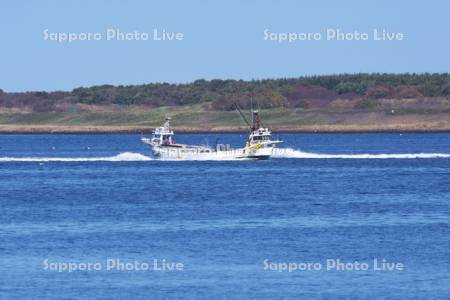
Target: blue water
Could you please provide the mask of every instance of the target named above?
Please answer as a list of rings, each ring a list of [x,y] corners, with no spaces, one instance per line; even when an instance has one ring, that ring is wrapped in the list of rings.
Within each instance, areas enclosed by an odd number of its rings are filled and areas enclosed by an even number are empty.
[[[292,149],[286,157],[262,161],[161,161],[152,159],[149,150],[139,141],[140,135],[0,135],[0,299],[446,299],[450,298],[450,160],[450,134],[283,134],[284,147]],[[214,143],[219,142],[239,146],[244,138],[237,135],[179,135],[176,142]],[[320,263],[321,270],[282,271],[265,269],[264,261],[274,263]],[[106,270],[106,259],[118,259],[123,262],[149,263],[150,270]],[[96,263],[102,267],[98,270],[76,270],[71,272],[45,269],[45,259],[54,265]],[[369,270],[326,270],[327,259],[369,264]],[[184,270],[161,271],[152,269],[153,260],[182,263]],[[403,265],[403,270],[373,271],[373,258]],[[430,158],[407,158],[416,153],[428,153]],[[386,154],[400,154],[387,159]],[[372,154],[362,159],[360,154]]]

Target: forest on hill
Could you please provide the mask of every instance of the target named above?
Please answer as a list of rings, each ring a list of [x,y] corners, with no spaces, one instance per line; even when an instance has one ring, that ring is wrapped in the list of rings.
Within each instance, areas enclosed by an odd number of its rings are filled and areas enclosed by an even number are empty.
[[[439,105],[443,110],[448,109],[450,96],[450,73],[428,74],[376,74],[351,74],[312,76],[293,78],[270,79],[246,81],[240,80],[208,80],[200,79],[190,83],[183,84],[153,83],[138,85],[104,85],[76,88],[71,91],[57,91],[53,92],[37,91],[18,93],[11,93],[0,90],[0,109],[15,109],[26,112],[63,112],[86,108],[93,105],[98,106],[115,105],[119,107],[141,106],[150,109],[165,106],[177,106],[203,104],[204,110],[214,110],[225,111],[234,109],[236,103],[245,108],[249,108],[252,104],[264,109],[277,108],[298,108],[302,109],[344,107],[354,109],[373,109],[384,100],[394,99],[404,101],[414,99],[424,107],[430,99],[439,99]]]

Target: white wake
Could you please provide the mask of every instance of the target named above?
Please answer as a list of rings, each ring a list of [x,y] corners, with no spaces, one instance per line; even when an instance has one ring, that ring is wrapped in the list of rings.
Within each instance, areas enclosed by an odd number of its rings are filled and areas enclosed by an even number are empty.
[[[226,155],[221,155],[217,153],[206,153],[195,156],[162,159],[149,157],[139,153],[125,152],[114,156],[102,157],[0,157],[0,162],[102,162],[118,162],[122,161],[126,162],[159,160],[164,161],[240,161],[244,159],[237,158]],[[444,158],[450,158],[450,153],[415,153],[393,154],[329,154],[306,152],[290,148],[278,148],[274,150],[272,157],[279,159],[293,158],[302,159],[421,159]]]
[[[279,148],[274,150],[272,157],[279,158],[290,158],[313,159],[414,159],[421,158],[419,159],[442,158],[450,158],[450,153],[415,153],[393,154],[369,154],[365,153],[361,154],[327,154],[307,152],[302,151],[289,148]]]
[[[119,154],[115,156],[105,157],[0,157],[0,162],[84,162],[107,161],[111,162],[126,161],[148,161],[153,159],[139,153],[125,152]]]

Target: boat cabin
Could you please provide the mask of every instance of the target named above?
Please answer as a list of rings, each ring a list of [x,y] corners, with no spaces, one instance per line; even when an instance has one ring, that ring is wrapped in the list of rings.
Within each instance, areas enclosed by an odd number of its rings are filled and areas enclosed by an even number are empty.
[[[267,141],[271,141],[271,132],[266,128],[261,128],[254,130],[250,135],[249,139],[250,143],[258,143]]]
[[[172,137],[174,135],[173,131],[170,130],[170,118],[166,118],[166,120],[163,126],[157,128],[153,131],[152,142],[156,144],[163,145],[170,145],[174,144]]]

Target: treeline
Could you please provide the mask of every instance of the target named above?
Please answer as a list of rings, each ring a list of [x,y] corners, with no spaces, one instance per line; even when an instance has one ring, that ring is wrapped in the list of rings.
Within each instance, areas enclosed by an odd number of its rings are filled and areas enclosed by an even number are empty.
[[[77,88],[69,92],[41,92],[7,93],[0,90],[0,107],[11,108],[21,108],[25,107],[38,112],[66,110],[73,104],[102,105],[118,105],[129,106],[136,105],[152,107],[185,105],[207,103],[209,108],[217,110],[232,110],[237,102],[242,108],[249,108],[252,104],[264,108],[287,107],[301,108],[324,107],[336,100],[360,100],[363,106],[366,101],[381,99],[390,99],[433,98],[437,97],[448,98],[450,94],[450,74],[446,73],[432,74],[349,74],[322,76],[308,76],[297,78],[272,79],[245,81],[241,80],[206,80],[202,79],[186,84],[153,83],[141,85],[116,86],[110,85]]]

